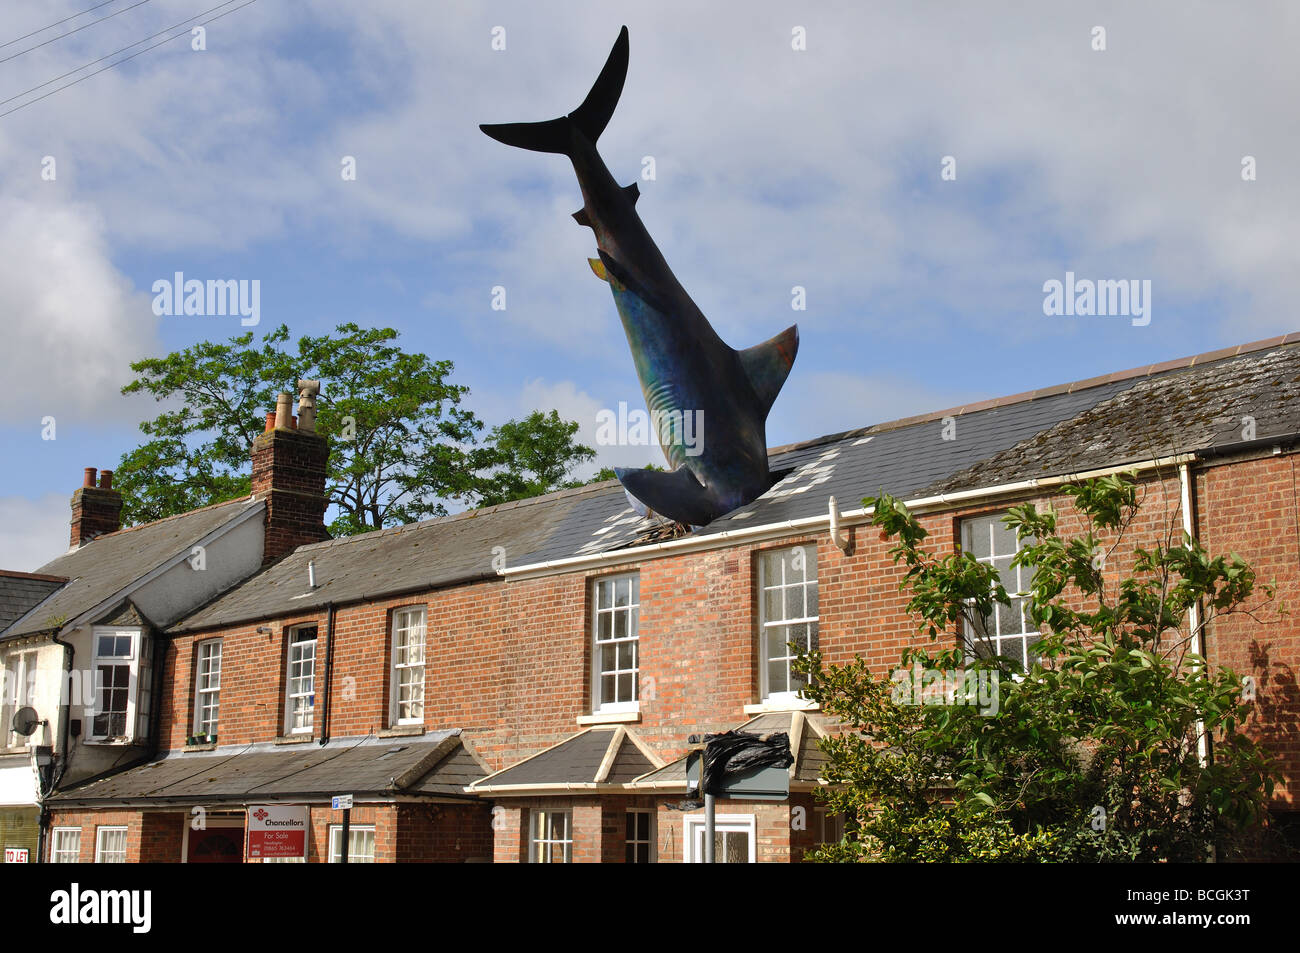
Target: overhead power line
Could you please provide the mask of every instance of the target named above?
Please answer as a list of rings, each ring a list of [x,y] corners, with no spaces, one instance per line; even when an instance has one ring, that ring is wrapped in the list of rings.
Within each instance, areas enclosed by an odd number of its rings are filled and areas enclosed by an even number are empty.
[[[104,1],[79,13],[70,16],[7,42],[0,44],[0,50],[23,40],[39,34],[54,27],[78,18],[88,13],[117,1],[118,0],[102,0]]]
[[[0,59],[0,63],[7,62],[20,56],[49,44],[113,18],[132,9],[150,2],[150,0],[138,0],[135,3],[82,26],[77,27],[59,35]]]
[[[0,101],[0,106],[9,103],[125,51],[176,29],[232,3],[235,0],[226,1],[148,37],[94,60],[20,93]],[[130,60],[188,34],[184,31],[164,38],[155,43],[89,73],[0,113],[2,118]],[[252,4],[258,0],[247,0],[210,18],[197,25],[205,26]]]

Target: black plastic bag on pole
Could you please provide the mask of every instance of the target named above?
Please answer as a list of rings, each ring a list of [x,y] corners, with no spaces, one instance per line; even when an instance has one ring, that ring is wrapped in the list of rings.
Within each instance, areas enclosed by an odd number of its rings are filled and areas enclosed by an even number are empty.
[[[726,778],[767,767],[788,768],[793,762],[787,732],[775,732],[765,737],[738,731],[704,735],[705,748],[703,757],[701,793],[715,793]]]

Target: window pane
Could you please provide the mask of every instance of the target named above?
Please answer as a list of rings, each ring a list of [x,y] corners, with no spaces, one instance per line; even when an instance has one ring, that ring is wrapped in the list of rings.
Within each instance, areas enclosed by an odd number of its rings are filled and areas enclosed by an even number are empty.
[[[773,660],[768,662],[768,683],[769,693],[785,692],[789,690],[786,678],[786,663],[782,660]]]
[[[964,526],[964,549],[980,560],[987,560],[991,555],[991,534],[989,525],[990,521],[986,518],[968,521]]]

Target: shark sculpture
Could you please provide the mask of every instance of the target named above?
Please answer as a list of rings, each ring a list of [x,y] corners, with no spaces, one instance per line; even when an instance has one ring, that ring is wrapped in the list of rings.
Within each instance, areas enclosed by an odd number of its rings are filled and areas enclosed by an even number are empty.
[[[635,207],[640,192],[636,183],[620,188],[597,151],[596,142],[611,118],[623,88],[629,61],[629,32],[623,27],[601,72],[583,103],[569,115],[543,122],[481,125],[482,132],[503,143],[525,149],[564,155],[572,161],[585,205],[572,217],[595,232],[598,258],[588,260],[596,275],[609,283],[624,327],[644,396],[671,470],[619,469],[615,471],[635,509],[644,516],[647,510],[698,527],[757,498],[771,486],[765,432],[766,418],[798,352],[798,326],[792,326],[764,343],[739,351],[725,344],[677,280],[640,219]],[[685,431],[691,423],[703,424],[703,430],[688,442]]]

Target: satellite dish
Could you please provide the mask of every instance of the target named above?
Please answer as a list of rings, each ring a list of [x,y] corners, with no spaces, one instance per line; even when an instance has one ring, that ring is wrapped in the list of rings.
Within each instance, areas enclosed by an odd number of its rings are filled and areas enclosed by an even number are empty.
[[[37,726],[44,723],[38,716],[35,709],[29,706],[24,706],[15,713],[12,722],[12,730],[21,736],[28,737],[34,733]]]

